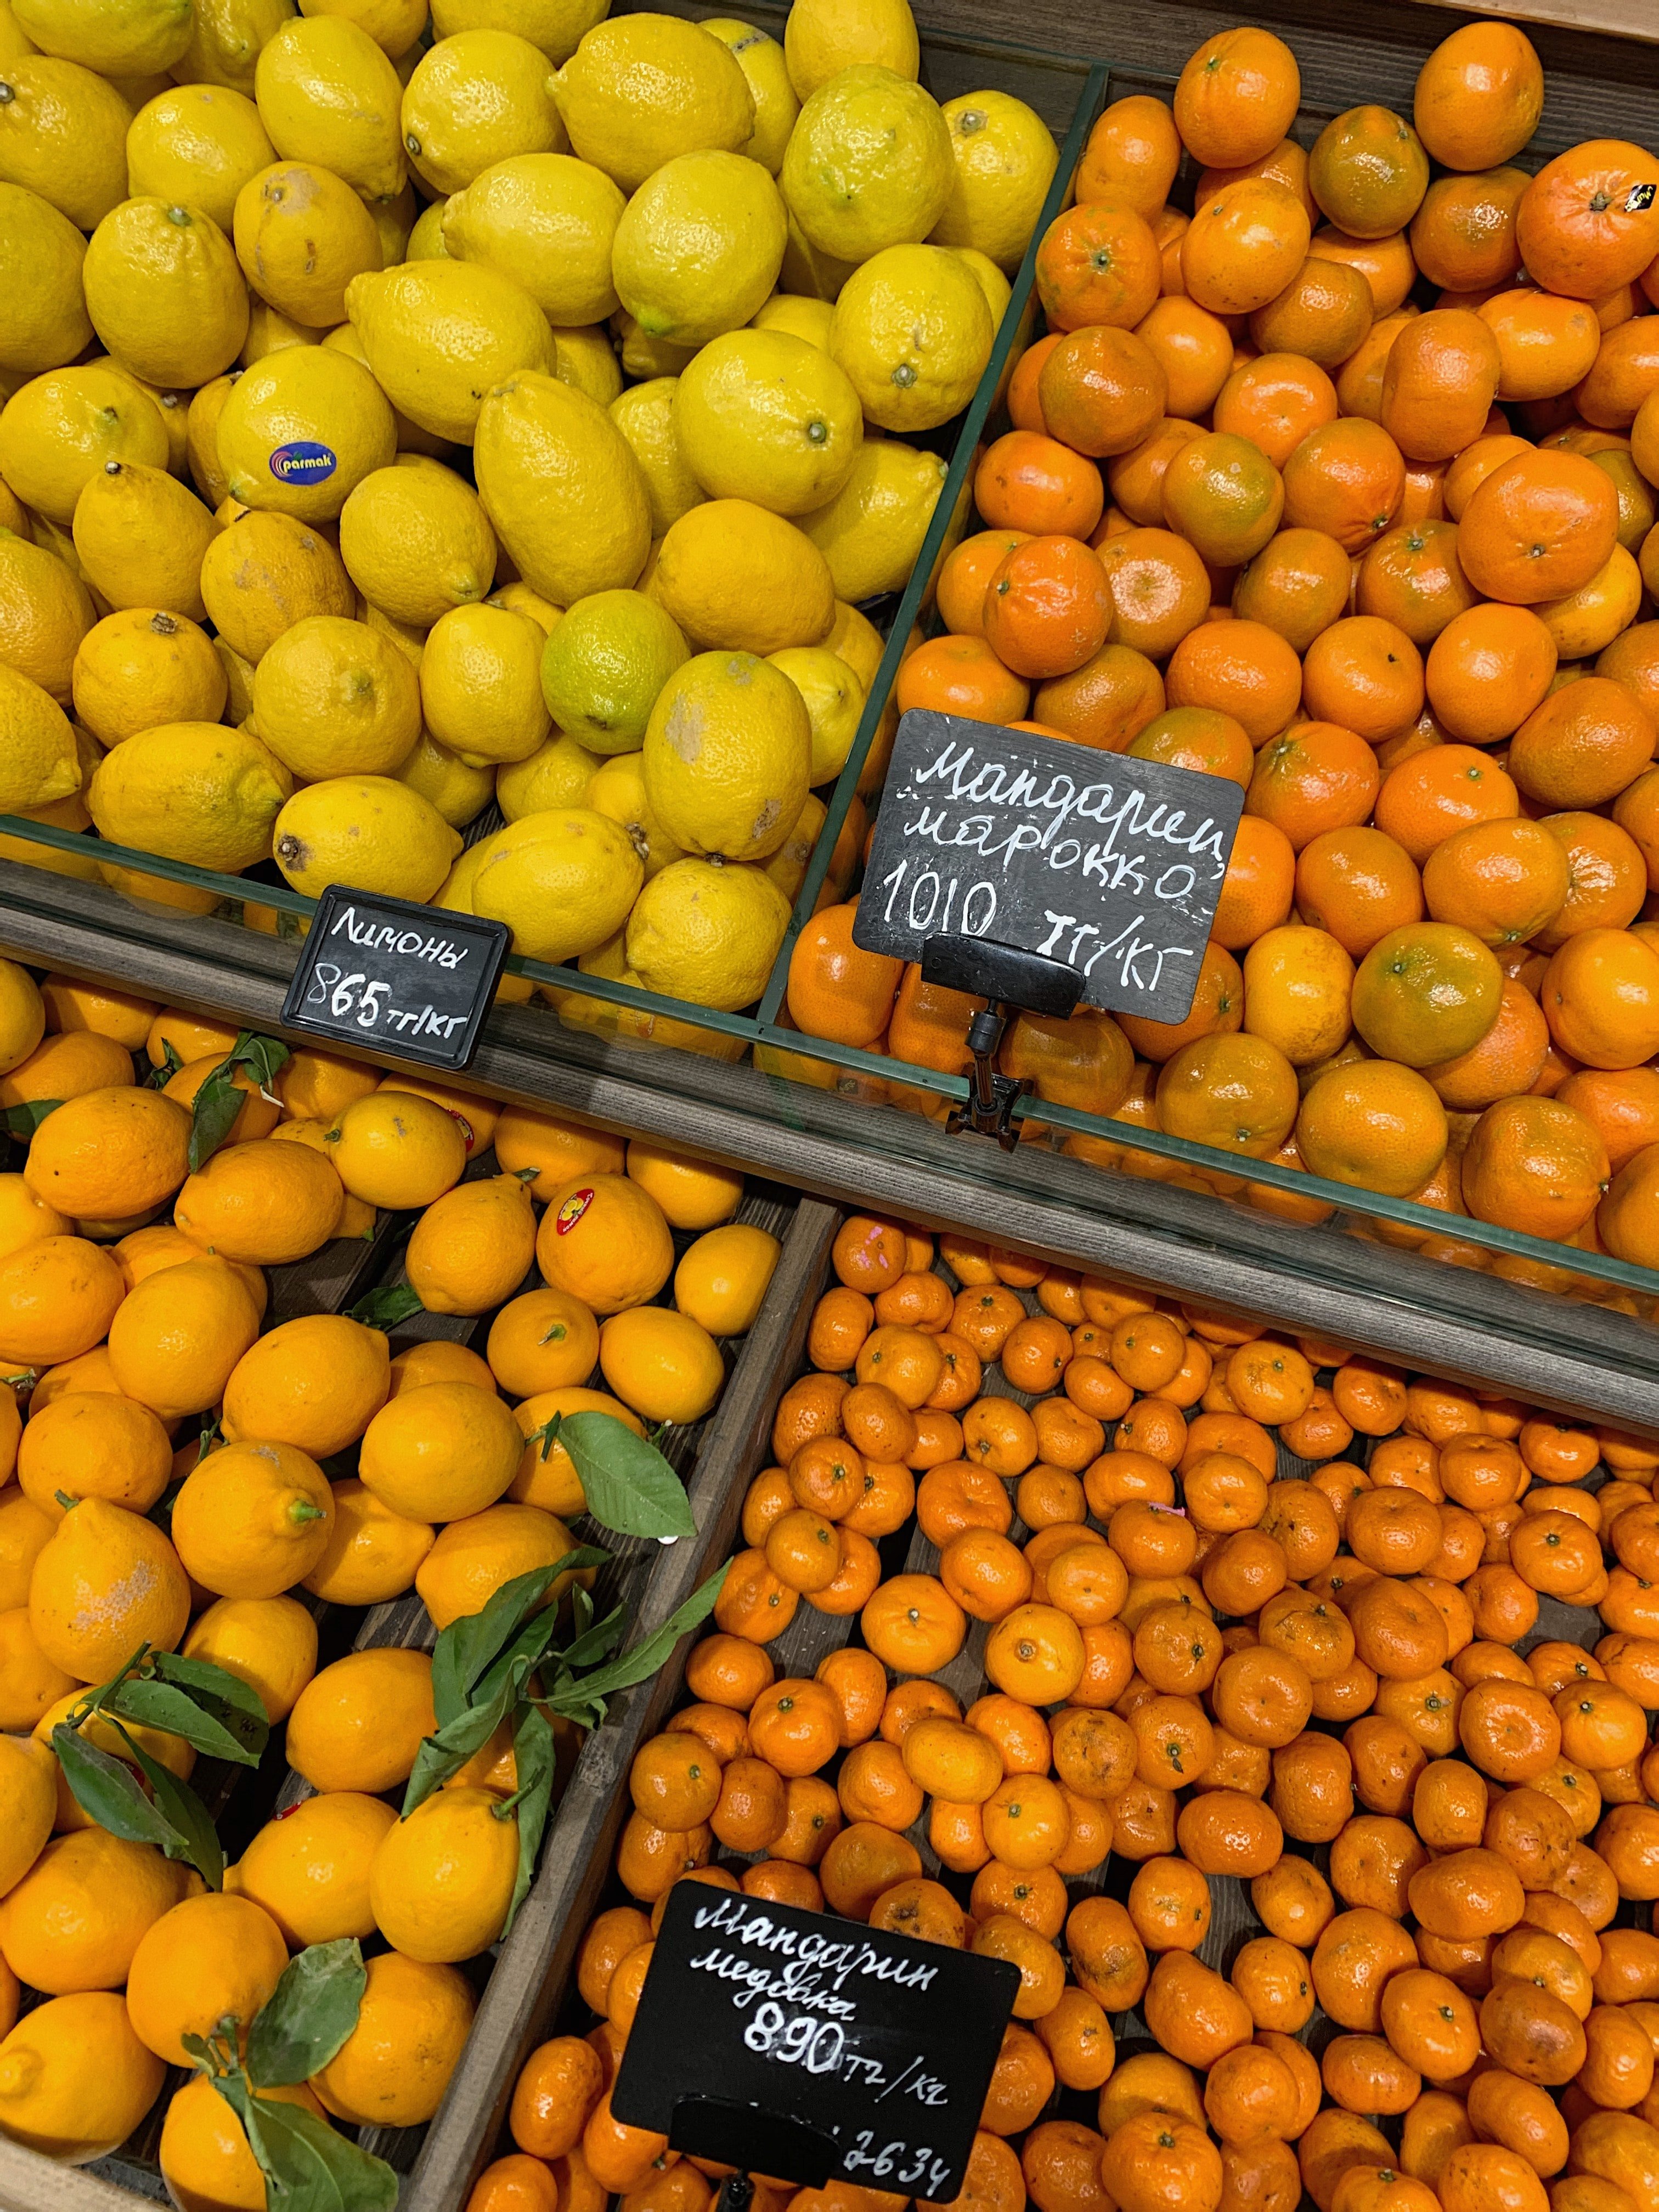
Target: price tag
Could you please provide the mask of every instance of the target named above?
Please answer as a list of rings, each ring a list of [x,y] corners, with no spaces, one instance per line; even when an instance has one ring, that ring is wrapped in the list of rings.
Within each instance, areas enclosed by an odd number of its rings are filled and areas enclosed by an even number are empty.
[[[1081,978],[1085,1002],[1164,1022],[1182,1021],[1189,1012],[1244,799],[1241,787],[1225,779],[926,710],[909,710],[900,720],[853,933],[860,947],[918,962],[931,935],[965,936],[1015,947],[1070,966]]]
[[[401,1057],[456,1072],[468,1066],[495,995],[510,943],[510,932],[502,923],[331,884],[323,892],[282,1012],[283,1026],[314,1033],[345,1045],[370,1045]]]
[[[868,2188],[942,2203],[961,2193],[976,2125],[1019,1983],[1012,1964],[877,1930],[855,1922],[684,1881],[672,1890],[611,2099],[617,2119],[668,2136],[673,2148],[817,2186],[828,2172]],[[730,2116],[727,2130],[708,2126],[708,2114]],[[790,2124],[799,2130],[802,2148],[792,2156]]]

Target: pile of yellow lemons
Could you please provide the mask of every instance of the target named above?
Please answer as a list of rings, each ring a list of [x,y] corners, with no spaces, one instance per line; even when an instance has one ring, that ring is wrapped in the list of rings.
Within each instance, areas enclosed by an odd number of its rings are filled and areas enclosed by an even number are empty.
[[[318,1606],[369,1607],[416,1592],[434,1632],[480,1611],[502,1585],[570,1554],[587,1497],[554,1417],[602,1413],[634,1431],[702,1419],[725,1385],[721,1342],[753,1325],[780,1252],[768,1231],[737,1219],[743,1178],[647,1145],[306,1050],[289,1056],[266,1087],[239,1072],[243,1103],[222,1146],[190,1172],[191,1106],[236,1035],[175,1009],[0,961],[0,1103],[64,1100],[39,1122],[21,1172],[0,1174],[0,2136],[76,2162],[104,2155],[136,2129],[194,2037],[232,2014],[246,2031],[295,1950],[382,1936],[352,2035],[309,2084],[279,2092],[354,2124],[418,2125],[434,2113],[469,2032],[475,1995],[458,1967],[501,1936],[518,1867],[514,1737],[505,1723],[449,1784],[400,1820],[402,1790],[435,1722],[430,1653],[372,1644],[319,1668]],[[185,1864],[92,1820],[67,1783],[52,1733],[144,1649],[212,1662],[255,1691],[307,1796],[261,1828],[214,1892]],[[266,1269],[372,1228],[381,1208],[422,1208],[406,1249],[406,1279],[428,1313],[477,1318],[476,1343],[432,1335],[397,1351],[368,1321],[325,1312],[273,1322]],[[200,2075],[167,2106],[160,2163],[181,2205],[262,2203],[264,2191],[240,2123]],[[133,1767],[133,1744],[183,1784],[197,1754],[181,1735],[134,1722],[125,1738],[100,1712],[82,1740]],[[576,1731],[556,1719],[555,1745],[574,1753]],[[496,1174],[466,1175],[492,1149]]]
[[[989,90],[939,103],[923,87],[908,0],[796,0],[782,44],[748,23],[641,12],[608,19],[599,0],[318,0],[0,1],[0,809],[225,874],[272,859],[302,893],[337,881],[501,919],[521,952],[731,1011],[758,994],[856,732],[883,641],[858,605],[903,586],[946,474],[921,439],[957,416],[975,390],[1058,159],[1052,133],[1022,101]],[[210,892],[13,838],[5,854],[205,912]],[[505,825],[463,854],[460,831],[495,800]]]

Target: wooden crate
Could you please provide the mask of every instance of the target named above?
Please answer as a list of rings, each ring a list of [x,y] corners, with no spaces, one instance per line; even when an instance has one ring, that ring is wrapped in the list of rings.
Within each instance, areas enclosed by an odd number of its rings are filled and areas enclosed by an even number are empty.
[[[364,2142],[407,2176],[404,2197],[448,2210],[465,2189],[454,2177],[500,2126],[523,2044],[520,2025],[544,1978],[544,1962],[568,1919],[586,1920],[569,1895],[595,1857],[590,1832],[605,1814],[641,1736],[651,1682],[614,1698],[605,1725],[587,1736],[547,1827],[539,1871],[507,1941],[465,1969],[483,1985],[473,2031],[441,2111],[428,2129],[364,2132]],[[720,1516],[728,1493],[741,1500],[752,1452],[769,1432],[778,1366],[787,1358],[797,1316],[808,1311],[838,1218],[829,1207],[773,1190],[746,1196],[737,1216],[778,1235],[783,1249],[759,1317],[748,1336],[734,1343],[720,1405],[706,1421],[670,1434],[663,1449],[685,1474],[698,1536],[669,1546],[616,1536],[579,1522],[576,1532],[614,1553],[600,1595],[629,1595],[635,1613],[632,1644],[653,1633],[727,1555],[731,1534]],[[167,2094],[188,2076],[176,2072],[138,2133],[121,2151],[84,2168],[68,2167],[0,2139],[0,2212],[132,2212],[136,2202],[167,2200],[155,2155]],[[271,1273],[273,1312],[281,1318],[345,1309],[374,1282],[401,1279],[403,1244],[415,1216],[381,1216],[372,1242],[327,1246],[314,1260]],[[319,1606],[328,1658],[372,1645],[431,1645],[432,1626],[418,1598],[409,1596],[360,1613]],[[280,1807],[306,1794],[307,1785],[276,1760],[256,1776],[228,1769],[238,1793],[210,1791],[216,1814],[229,1809],[244,1838]],[[483,1341],[489,1322],[421,1314],[393,1330],[393,1351],[425,1338]],[[491,1172],[486,1158],[472,1172]]]

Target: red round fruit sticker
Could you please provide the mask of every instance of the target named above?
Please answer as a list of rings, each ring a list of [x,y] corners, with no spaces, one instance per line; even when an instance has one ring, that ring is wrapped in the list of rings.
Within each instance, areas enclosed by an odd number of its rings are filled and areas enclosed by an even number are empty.
[[[562,1237],[577,1224],[592,1201],[595,1194],[592,1188],[586,1188],[571,1194],[560,1206],[556,1216],[555,1234]]]

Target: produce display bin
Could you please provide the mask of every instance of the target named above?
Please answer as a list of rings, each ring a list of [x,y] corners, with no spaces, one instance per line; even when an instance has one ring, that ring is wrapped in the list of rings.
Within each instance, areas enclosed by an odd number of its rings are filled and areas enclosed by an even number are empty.
[[[633,1607],[629,1647],[651,1636],[725,1559],[730,1539],[714,1528],[714,1500],[742,1492],[744,1468],[769,1431],[778,1371],[789,1360],[796,1315],[809,1306],[837,1222],[830,1208],[763,1185],[746,1194],[734,1218],[770,1231],[781,1243],[779,1261],[756,1324],[744,1338],[727,1343],[728,1379],[717,1409],[702,1422],[668,1431],[659,1447],[686,1479],[698,1534],[668,1544],[617,1535],[584,1519],[574,1523],[578,1537],[612,1553],[595,1589],[601,1612],[626,1596]],[[568,1900],[592,1855],[591,1837],[635,1747],[651,1682],[614,1696],[604,1726],[586,1735],[547,1824],[538,1875],[507,1938],[466,1968],[480,1995],[472,2032],[440,2111],[426,2129],[360,2131],[360,2140],[403,2175],[435,2165],[447,2172],[471,2154],[489,2098],[540,1976],[549,1945],[575,1910]],[[155,2155],[167,2099],[188,2076],[175,2070],[137,2136],[110,2157],[76,2169],[0,2139],[0,2212],[120,2212],[139,2200],[167,2199]],[[332,1242],[311,1260],[270,1271],[272,1314],[280,1320],[345,1310],[372,1289],[397,1286],[413,1215],[380,1214],[370,1239]],[[309,1792],[307,1785],[282,1764],[279,1728],[258,1771],[200,1763],[194,1778],[215,1816],[232,1862],[265,1820]],[[434,1634],[422,1602],[414,1594],[364,1611],[310,1601],[319,1620],[320,1665],[355,1650],[395,1645],[429,1649]],[[421,1313],[392,1328],[393,1351],[439,1336],[483,1348],[493,1314],[477,1319]],[[428,2197],[434,2208],[459,2202],[452,2192]],[[470,1172],[494,1171],[488,1154]]]

